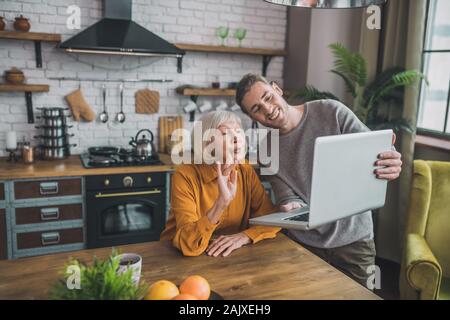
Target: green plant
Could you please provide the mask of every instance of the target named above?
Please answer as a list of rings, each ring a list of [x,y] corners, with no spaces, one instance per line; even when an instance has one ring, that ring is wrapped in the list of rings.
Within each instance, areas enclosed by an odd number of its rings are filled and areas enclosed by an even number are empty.
[[[117,251],[113,249],[111,256],[104,260],[100,260],[94,257],[92,265],[88,265],[74,259],[70,259],[61,273],[61,278],[56,281],[50,291],[50,299],[61,300],[137,300],[142,298],[146,294],[148,287],[142,280],[137,286],[132,280],[133,272],[131,268],[122,273],[118,273],[119,261]],[[67,285],[67,281],[70,275],[67,272],[69,266],[73,266],[79,268],[80,284],[80,289],[69,289]]]
[[[390,68],[377,76],[374,81],[368,84],[367,61],[358,53],[354,53],[349,50],[339,43],[329,45],[335,59],[334,64],[334,69],[330,71],[342,78],[345,83],[346,89],[354,99],[355,103],[352,109],[362,122],[372,129],[391,128],[396,130],[401,129],[411,132],[414,131],[414,126],[401,117],[404,92],[404,88],[416,84],[418,80],[423,79],[428,82],[423,74],[414,70],[405,70],[399,67]],[[323,92],[311,86],[308,86],[292,94],[292,99],[300,99],[304,102],[321,99],[333,99],[339,101],[341,100],[329,92]],[[398,110],[391,110],[394,108]]]

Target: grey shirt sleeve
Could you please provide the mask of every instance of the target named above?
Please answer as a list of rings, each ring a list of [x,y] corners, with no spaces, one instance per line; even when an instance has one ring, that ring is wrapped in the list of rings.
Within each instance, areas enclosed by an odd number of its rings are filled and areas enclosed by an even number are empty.
[[[276,203],[278,206],[287,204],[291,202],[297,202],[303,205],[307,204],[284,182],[276,175],[270,175],[272,176],[267,176],[266,180],[270,183],[276,199]]]
[[[358,117],[347,107],[341,103],[336,101],[337,111],[337,116],[341,131],[342,134],[349,133],[353,133],[366,132],[371,131],[364,123],[360,121]],[[397,151],[394,145],[391,149],[393,151]]]
[[[354,133],[367,132],[371,130],[363,123],[359,119],[353,112],[353,111],[343,104],[343,103],[333,100],[333,103],[336,109],[336,116],[339,124],[340,130],[342,134],[350,133]]]

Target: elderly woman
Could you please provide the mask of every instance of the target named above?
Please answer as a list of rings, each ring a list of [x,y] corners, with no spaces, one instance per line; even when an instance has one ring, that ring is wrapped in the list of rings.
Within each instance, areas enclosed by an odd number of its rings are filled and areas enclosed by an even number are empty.
[[[264,239],[273,238],[280,229],[271,227],[257,226],[249,226],[249,218],[263,215],[275,212],[275,208],[266,193],[257,175],[251,165],[243,163],[245,141],[242,137],[241,121],[234,113],[223,111],[210,112],[196,124],[201,126],[203,139],[199,149],[194,147],[195,156],[205,154],[202,150],[209,148],[213,150],[212,155],[217,162],[211,162],[211,158],[206,157],[202,164],[184,164],[179,166],[172,179],[171,200],[171,212],[165,229],[161,235],[161,240],[170,240],[185,256],[199,256],[205,252],[211,256],[227,256],[233,251],[245,245],[256,243]],[[192,140],[192,146],[197,145]]]

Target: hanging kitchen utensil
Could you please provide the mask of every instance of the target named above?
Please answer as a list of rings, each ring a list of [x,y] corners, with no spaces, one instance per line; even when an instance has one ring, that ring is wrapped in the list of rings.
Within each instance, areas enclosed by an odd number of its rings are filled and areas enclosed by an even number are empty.
[[[107,85],[103,84],[102,89],[103,107],[103,111],[100,115],[100,120],[103,124],[104,123],[108,122],[109,118],[108,114],[106,110],[106,86]]]
[[[82,119],[88,122],[91,122],[95,120],[96,116],[92,108],[86,100],[81,90],[82,89],[78,89],[65,96],[66,101],[70,107],[75,121],[80,122]]]
[[[177,129],[183,129],[183,124],[184,118],[181,116],[167,116],[159,118],[159,151],[162,153],[168,153],[169,151],[167,148],[168,142],[170,139],[173,132]]]
[[[121,107],[120,111],[117,115],[116,120],[120,123],[124,123],[126,119],[126,117],[123,111],[123,99],[124,101],[123,92],[123,83],[121,83],[120,86],[120,107]]]
[[[136,106],[136,113],[141,114],[153,114],[159,112],[160,100],[160,95],[158,91],[154,91],[147,89],[143,89],[145,90],[140,90],[136,92],[135,96]]]

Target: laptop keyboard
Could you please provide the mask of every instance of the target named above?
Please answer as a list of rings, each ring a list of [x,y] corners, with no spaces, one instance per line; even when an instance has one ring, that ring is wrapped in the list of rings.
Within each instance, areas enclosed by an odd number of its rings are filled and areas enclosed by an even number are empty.
[[[302,214],[298,215],[285,219],[285,220],[289,221],[304,222],[308,222],[309,220],[309,213],[305,213],[307,214]]]

